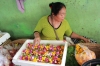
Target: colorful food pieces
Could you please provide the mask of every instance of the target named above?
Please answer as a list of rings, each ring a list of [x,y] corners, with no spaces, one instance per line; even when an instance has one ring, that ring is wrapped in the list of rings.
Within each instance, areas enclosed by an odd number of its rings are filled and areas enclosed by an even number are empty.
[[[79,44],[76,44],[76,53],[79,54],[83,52],[84,51],[80,46]]]
[[[22,60],[24,60],[36,62],[48,63],[55,64],[61,64],[63,54],[64,46],[65,45],[57,45],[57,46],[50,44],[45,44],[47,45],[43,44],[36,44],[28,43],[26,49],[23,50],[22,54],[19,59]]]

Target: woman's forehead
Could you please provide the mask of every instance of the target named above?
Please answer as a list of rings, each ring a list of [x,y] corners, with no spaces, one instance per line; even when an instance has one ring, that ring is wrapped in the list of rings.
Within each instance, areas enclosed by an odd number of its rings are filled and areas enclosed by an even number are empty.
[[[66,8],[63,7],[59,12],[60,13],[66,13]]]

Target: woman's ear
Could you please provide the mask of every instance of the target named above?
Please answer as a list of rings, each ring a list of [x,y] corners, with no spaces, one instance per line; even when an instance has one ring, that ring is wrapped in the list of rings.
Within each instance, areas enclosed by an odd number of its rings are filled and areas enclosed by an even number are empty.
[[[50,14],[53,16],[54,16],[54,13]]]

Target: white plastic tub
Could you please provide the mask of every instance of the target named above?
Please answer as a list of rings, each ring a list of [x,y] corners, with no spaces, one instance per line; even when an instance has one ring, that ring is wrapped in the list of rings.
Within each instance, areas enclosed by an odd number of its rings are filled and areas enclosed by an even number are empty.
[[[16,65],[25,66],[65,66],[66,59],[67,51],[68,43],[66,42],[53,40],[41,40],[40,44],[47,44],[48,43],[56,45],[64,45],[64,49],[63,54],[62,61],[61,65],[55,64],[46,63],[34,62],[30,61],[20,60],[19,57],[20,56],[22,51],[26,48],[27,43],[32,42],[34,41],[32,40],[26,40],[25,42],[16,54],[13,58],[12,62]]]
[[[0,45],[6,41],[6,40],[10,38],[10,34],[5,32],[4,33],[0,32]]]

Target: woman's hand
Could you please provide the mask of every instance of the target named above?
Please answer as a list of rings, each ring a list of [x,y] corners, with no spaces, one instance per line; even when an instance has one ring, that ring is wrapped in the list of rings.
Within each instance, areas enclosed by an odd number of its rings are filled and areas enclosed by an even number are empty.
[[[35,37],[33,43],[36,44],[40,44],[40,37],[36,37],[36,39]]]
[[[40,40],[41,40],[38,32],[35,32],[34,35],[35,37],[33,43],[36,44],[40,44]]]
[[[90,43],[90,40],[86,38],[82,37],[82,40],[86,43]]]

